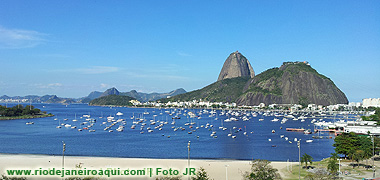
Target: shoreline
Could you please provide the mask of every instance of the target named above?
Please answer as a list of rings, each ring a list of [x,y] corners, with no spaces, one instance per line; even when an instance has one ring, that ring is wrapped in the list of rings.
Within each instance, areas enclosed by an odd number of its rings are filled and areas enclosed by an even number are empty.
[[[174,160],[186,160],[187,162],[187,158],[165,158],[145,157],[126,157],[118,156],[120,157],[114,156],[106,156],[86,155],[78,155],[80,154],[75,155],[65,154],[65,157],[82,157],[101,158],[112,158],[131,159],[148,159],[157,160],[161,159]],[[206,161],[210,160],[221,161],[244,161],[251,162],[254,160],[259,160],[257,159],[238,159],[218,158],[198,158],[190,157],[191,160],[202,160]],[[38,154],[18,153],[1,153],[0,151],[0,156],[3,155],[16,155],[35,156],[62,156],[62,154]],[[279,160],[267,160],[270,162],[285,162],[287,161]],[[322,161],[328,158],[324,158],[316,161],[314,162]],[[293,163],[297,162],[298,164],[298,161],[288,161]],[[261,160],[265,160],[267,159],[263,159]]]
[[[76,169],[77,165],[81,165],[82,168],[93,169],[105,169],[109,168],[132,169],[155,168],[170,169],[176,169],[182,172],[188,167],[188,159],[163,159],[141,158],[131,158],[109,157],[76,156],[75,156],[64,156],[64,165],[65,169]],[[45,168],[43,169],[51,168],[62,169],[62,155],[23,154],[10,154],[0,153],[0,174],[5,174],[6,169],[32,169]],[[215,179],[226,179],[226,170],[228,170],[228,179],[242,179],[242,173],[251,169],[251,160],[239,160],[217,159],[190,159],[190,167],[195,168],[197,172],[202,166],[206,171],[210,178]],[[289,163],[285,162],[276,161],[270,163],[271,167],[278,169],[282,177],[285,177],[281,172],[282,169],[286,168],[288,164],[296,165],[298,162]],[[135,179],[132,177],[114,176],[110,178],[115,179]],[[140,177],[137,179],[153,179],[156,177],[165,177],[162,175],[158,176],[148,177]],[[27,176],[28,179],[39,179],[37,176]],[[187,179],[187,176],[182,176],[182,179]],[[60,179],[58,177],[53,179]]]
[[[0,120],[17,120],[21,119],[19,120],[24,119],[34,119],[41,118],[52,117],[55,115],[51,114],[52,115],[47,114],[45,115],[30,116],[22,118],[22,116],[12,117],[7,117],[3,119],[4,118],[0,117]]]

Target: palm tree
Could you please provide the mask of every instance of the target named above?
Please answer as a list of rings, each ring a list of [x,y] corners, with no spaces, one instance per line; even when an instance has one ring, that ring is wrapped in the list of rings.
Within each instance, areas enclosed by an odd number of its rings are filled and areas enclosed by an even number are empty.
[[[337,174],[337,172],[339,168],[338,161],[332,157],[330,157],[328,162],[328,166],[327,167],[331,174],[335,174],[333,175]]]
[[[308,168],[308,165],[307,165],[309,161],[311,165],[312,163],[313,158],[309,155],[305,153],[301,158],[301,164],[304,163],[305,163],[305,167]]]

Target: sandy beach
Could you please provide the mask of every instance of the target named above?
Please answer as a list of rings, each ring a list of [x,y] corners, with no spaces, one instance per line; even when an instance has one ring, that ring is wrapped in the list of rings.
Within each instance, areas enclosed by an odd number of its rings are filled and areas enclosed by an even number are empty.
[[[153,176],[151,178],[147,175],[112,176],[111,179],[155,179],[157,173],[161,176],[165,176],[164,173],[170,173],[169,170],[177,170],[182,177],[182,179],[187,179],[187,176],[182,175],[188,166],[188,159],[155,159],[133,158],[94,157],[72,156],[64,156],[64,166],[66,170],[104,170],[108,168],[124,170],[146,170],[147,174],[151,168]],[[35,170],[62,169],[62,156],[40,155],[10,154],[0,154],[0,174],[6,174],[6,170],[13,170],[28,169],[35,171]],[[242,179],[242,173],[249,170],[251,161],[231,160],[190,160],[190,168],[196,168],[197,171],[201,166],[206,170],[210,178],[217,180],[226,179],[226,173],[229,180]],[[41,177],[45,179],[61,179],[59,176],[22,176],[31,179],[41,179]],[[286,162],[272,162],[271,165],[280,170],[286,168],[287,164]],[[95,176],[97,177],[108,178],[107,176]],[[80,164],[80,168],[76,167]],[[281,171],[279,171],[282,177]]]

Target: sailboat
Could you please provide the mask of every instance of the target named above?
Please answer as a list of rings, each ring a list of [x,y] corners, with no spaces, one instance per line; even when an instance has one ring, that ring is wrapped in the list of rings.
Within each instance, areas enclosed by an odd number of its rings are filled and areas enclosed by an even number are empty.
[[[78,131],[82,131],[81,125],[83,124],[81,122],[80,124],[80,129],[79,127]]]
[[[230,128],[230,134],[229,132],[228,137],[232,136],[232,132]]]
[[[150,113],[146,111],[146,108],[144,113],[142,114],[147,115]]]
[[[77,121],[76,116],[76,112],[75,115],[75,119],[71,121],[76,122]]]
[[[59,123],[57,127],[55,128],[62,128],[60,125],[60,121],[59,119]]]

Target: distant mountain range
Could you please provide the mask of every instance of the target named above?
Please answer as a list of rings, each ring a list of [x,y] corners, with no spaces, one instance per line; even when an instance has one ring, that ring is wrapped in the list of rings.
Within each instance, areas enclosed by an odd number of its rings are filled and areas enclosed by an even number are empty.
[[[55,95],[49,95],[39,96],[35,95],[21,96],[15,96],[11,97],[6,95],[0,96],[0,102],[28,102],[32,101],[34,103],[61,103],[65,104],[80,103],[88,103],[94,99],[110,95],[114,95],[129,96],[141,102],[154,101],[160,99],[182,94],[187,92],[182,88],[177,89],[167,93],[144,93],[133,90],[129,92],[120,92],[115,88],[111,88],[103,92],[95,91],[91,92],[88,96],[80,98],[66,98],[58,97]]]
[[[11,97],[6,95],[4,95],[0,97],[0,102],[23,102],[42,103],[66,103],[68,104],[73,103],[77,103],[79,99],[71,98],[62,98],[58,97],[55,95],[49,95],[39,96],[35,95],[21,96],[15,96]]]
[[[177,89],[167,93],[146,93],[138,92],[134,90],[127,92],[119,92],[116,88],[112,87],[114,88],[107,89],[104,93],[96,91],[92,92],[86,97],[81,100],[82,103],[89,103],[90,101],[100,97],[108,96],[109,95],[113,95],[128,96],[133,98],[141,102],[154,101],[159,99],[166,98],[174,96],[185,93],[187,92],[182,88]]]

